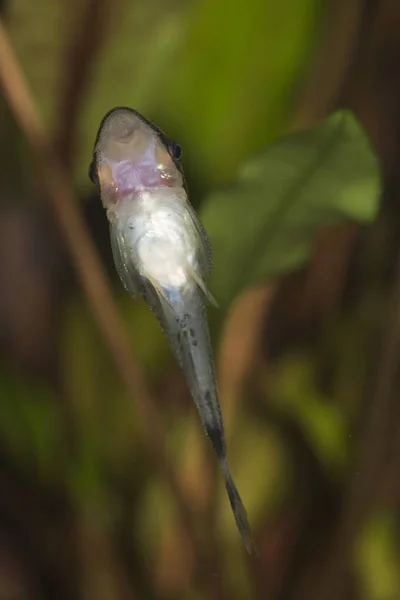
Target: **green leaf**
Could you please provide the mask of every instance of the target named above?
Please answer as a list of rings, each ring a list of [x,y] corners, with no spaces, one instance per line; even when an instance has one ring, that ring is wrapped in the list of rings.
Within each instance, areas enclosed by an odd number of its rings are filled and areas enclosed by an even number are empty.
[[[368,223],[377,214],[379,195],[379,170],[377,160],[360,125],[349,111],[339,111],[309,130],[284,137],[266,148],[242,167],[235,182],[225,189],[211,194],[206,200],[201,217],[210,238],[215,262],[212,290],[218,302],[225,308],[245,288],[301,266],[310,257],[316,232],[321,226],[351,219]]]
[[[201,0],[191,3],[186,26],[186,34],[181,43],[180,53],[166,74],[157,112],[173,135],[178,137],[185,150],[185,163],[197,179],[206,180],[208,185],[213,186],[229,179],[245,158],[279,133],[286,124],[295,82],[300,77],[314,45],[322,6],[321,0],[247,0],[245,11],[242,0],[230,0],[228,10],[225,1]]]
[[[360,576],[362,596],[368,600],[395,600],[398,596],[400,582],[396,535],[397,525],[395,515],[390,511],[386,510],[374,515],[366,525],[363,533],[358,541],[355,556],[356,567]]]

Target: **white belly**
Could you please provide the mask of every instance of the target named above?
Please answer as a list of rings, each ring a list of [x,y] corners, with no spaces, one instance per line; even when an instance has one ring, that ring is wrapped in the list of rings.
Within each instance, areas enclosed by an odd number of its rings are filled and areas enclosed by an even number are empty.
[[[162,286],[182,287],[186,285],[190,279],[190,268],[196,268],[195,262],[196,256],[196,237],[188,225],[187,220],[170,206],[160,206],[147,200],[146,207],[129,219],[129,227],[133,235],[134,242],[132,248],[135,254],[137,267],[141,275],[147,277]]]

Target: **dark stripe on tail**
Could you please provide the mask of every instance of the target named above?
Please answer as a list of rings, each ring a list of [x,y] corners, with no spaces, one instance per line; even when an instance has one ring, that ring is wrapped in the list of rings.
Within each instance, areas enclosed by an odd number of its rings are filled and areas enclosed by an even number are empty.
[[[226,457],[226,450],[223,430],[206,426],[206,432],[211,442],[218,459],[224,477],[226,489],[237,526],[246,549],[249,554],[257,554],[255,543],[252,534],[246,511],[230,472]]]
[[[205,422],[204,425],[206,432],[211,442],[218,459],[222,461],[226,460],[226,448],[224,430],[222,422],[222,418],[220,414],[215,415],[215,407],[211,400],[211,392],[207,390],[204,395],[204,403],[207,407],[210,414],[213,415],[212,423]]]
[[[216,428],[209,425],[210,424],[205,424],[206,433],[210,440],[216,455],[219,461],[226,461],[226,449],[224,436],[224,432],[220,428]]]
[[[246,511],[243,504],[238,491],[230,474],[229,468],[225,460],[225,464],[221,466],[225,477],[225,485],[229,499],[236,523],[245,547],[248,553],[257,555],[257,549],[252,534]]]

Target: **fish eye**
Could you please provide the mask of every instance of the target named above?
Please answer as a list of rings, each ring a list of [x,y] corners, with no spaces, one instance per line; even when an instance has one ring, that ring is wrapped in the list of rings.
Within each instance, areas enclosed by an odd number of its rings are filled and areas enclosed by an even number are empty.
[[[98,185],[99,181],[98,177],[96,161],[95,157],[94,156],[90,164],[88,174],[90,179],[93,184]]]
[[[180,145],[174,140],[169,140],[168,147],[169,152],[173,159],[177,161],[180,161],[182,156],[182,149]]]

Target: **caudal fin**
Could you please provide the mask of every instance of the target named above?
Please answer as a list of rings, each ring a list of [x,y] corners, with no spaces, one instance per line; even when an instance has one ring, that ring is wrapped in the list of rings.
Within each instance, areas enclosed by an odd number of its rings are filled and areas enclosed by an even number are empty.
[[[221,469],[224,475],[225,485],[228,496],[236,523],[244,545],[248,553],[256,555],[258,554],[256,546],[248,519],[246,510],[241,499],[240,495],[231,475],[229,467],[225,460],[221,465]]]

